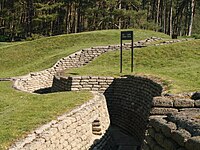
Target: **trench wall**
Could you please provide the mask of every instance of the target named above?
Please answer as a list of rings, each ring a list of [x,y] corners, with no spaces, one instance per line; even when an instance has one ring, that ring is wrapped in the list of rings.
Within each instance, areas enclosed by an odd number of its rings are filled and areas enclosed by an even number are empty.
[[[51,90],[52,92],[69,91],[79,91],[84,90],[93,91],[104,92],[110,85],[113,82],[114,78],[112,77],[107,77],[83,76],[66,77],[62,76],[55,76],[53,80],[53,82]]]
[[[111,126],[118,126],[126,133],[135,137],[139,140],[144,150],[174,149],[185,149],[189,150],[193,148],[199,150],[195,145],[200,143],[199,135],[200,129],[200,121],[196,119],[188,119],[194,116],[200,116],[199,109],[200,111],[200,100],[191,100],[189,95],[160,96],[162,91],[162,87],[149,79],[141,77],[132,77],[130,76],[117,78],[107,77],[93,77],[85,76],[83,77],[55,77],[54,80],[52,90],[55,91],[69,91],[73,90],[77,91],[84,90],[97,91],[104,93],[110,117]],[[109,137],[109,131],[94,147],[101,149],[105,148],[109,150],[110,145],[110,150],[117,145],[110,136]],[[176,118],[180,117],[179,121],[167,118],[167,114],[176,114]],[[189,112],[196,112],[193,114],[185,115]],[[180,120],[186,120],[184,124]],[[184,118],[178,116],[188,116]]]
[[[161,86],[148,78],[133,76],[129,76],[116,78],[110,77],[91,77],[87,76],[81,77],[61,77],[55,76],[52,88],[53,92],[68,91],[75,91],[86,90],[93,91],[95,98],[91,100],[87,103],[69,113],[59,117],[55,120],[39,128],[22,140],[18,142],[11,148],[12,150],[23,149],[78,149],[90,149],[109,150],[118,149],[119,145],[113,138],[109,128],[116,126],[123,130],[124,133],[133,137],[137,140],[144,150],[149,150],[166,149],[173,150],[177,149],[182,150],[199,150],[200,138],[200,122],[196,117],[200,116],[200,100],[192,100],[188,97],[182,96],[161,96],[162,90]]]
[[[110,120],[110,125],[119,127],[126,133],[134,137],[139,141],[141,145],[144,144],[144,149],[148,149],[152,150],[160,148],[167,149],[174,149],[174,147],[180,149],[190,149],[199,150],[198,147],[194,146],[199,144],[199,132],[192,133],[192,129],[196,129],[199,130],[198,122],[197,120],[197,125],[191,125],[190,128],[185,128],[181,126],[181,123],[168,118],[151,118],[157,115],[165,116],[169,113],[177,113],[184,110],[182,109],[194,109],[199,111],[200,101],[196,101],[186,98],[153,97],[162,95],[162,87],[158,84],[149,79],[140,77],[132,77],[130,76],[117,78],[107,77],[53,77],[68,68],[80,67],[88,63],[105,52],[117,50],[119,49],[119,45],[112,45],[110,46],[95,47],[79,51],[67,57],[61,59],[52,67],[43,71],[29,74],[21,77],[15,78],[14,87],[17,89],[28,92],[33,92],[42,89],[51,88],[52,92],[67,91],[78,91],[82,90],[97,91],[105,94],[103,96],[96,93],[94,99],[69,113],[59,117],[56,120],[49,123],[36,130],[21,141],[15,143],[15,144],[11,149],[87,149],[93,149],[89,147],[92,145],[97,149],[103,149],[110,150],[117,149],[118,145],[111,136],[108,128]],[[164,128],[171,133],[177,132],[176,136],[183,139],[183,137],[178,134],[180,129],[186,130],[186,135],[190,135],[187,133],[189,132],[191,136],[184,138],[184,144],[179,141],[172,136],[166,135],[162,130],[162,125],[156,126],[157,124],[165,122]],[[135,47],[141,47],[144,43],[159,40],[156,38],[152,38],[134,43]],[[124,44],[124,49],[130,48],[130,44]],[[150,115],[150,123],[147,132],[148,119]],[[173,123],[177,126],[173,128],[167,124],[171,124]],[[99,142],[93,143],[96,139],[100,138]],[[164,136],[161,140],[156,137]],[[170,143],[175,143],[175,147]],[[108,113],[109,113],[110,119],[109,121]]]
[[[143,92],[147,92],[153,97],[151,101],[151,108],[150,115],[165,115],[169,113],[176,113],[185,109],[195,108],[198,109],[200,108],[200,100],[192,100],[189,95],[160,96],[164,89],[159,85],[156,83],[159,81],[154,81],[154,79],[149,79],[144,77],[134,76],[121,77],[117,78],[111,77],[77,76],[71,77],[55,76],[53,80],[52,88],[52,92],[71,91],[82,91],[80,90],[97,91],[101,93],[102,93],[109,98],[109,95],[115,95],[115,93],[119,93],[116,97],[121,97],[121,99],[125,97],[122,96],[130,94],[133,90],[135,90],[137,94],[133,94],[128,98],[132,98],[134,99],[136,97],[141,98],[141,102],[143,101],[144,97],[148,97],[149,96],[142,93]],[[162,84],[161,82],[158,84]],[[130,91],[128,90],[131,89]]]
[[[165,96],[160,97],[155,97],[153,101],[153,107],[150,113],[151,115],[149,119],[150,121],[146,132],[143,149],[146,150],[200,150],[200,100],[193,100],[189,97],[181,96]]]
[[[15,143],[10,149],[11,150],[46,150],[44,149],[53,150],[57,149],[59,150],[63,149],[68,150],[88,150],[95,140],[100,138],[105,133],[108,128],[110,123],[105,98],[101,95],[97,93],[94,93],[94,98],[88,102],[68,113],[58,117],[57,119],[47,124],[42,126],[34,131],[30,134],[24,139]]]
[[[110,116],[111,125],[117,126],[124,130],[127,134],[134,136],[138,141],[142,143],[144,136],[146,126],[149,115],[150,110],[152,105],[152,101],[154,96],[158,96],[160,95],[162,91],[162,87],[161,86],[146,78],[129,76],[127,77],[118,79],[114,79],[112,84],[108,87],[104,93],[105,97],[106,97],[107,105]]]
[[[77,91],[82,90],[99,91],[103,93],[106,99],[108,109],[110,117],[111,125],[117,126],[124,130],[126,133],[131,135],[135,137],[142,143],[149,115],[152,105],[153,97],[161,95],[162,91],[162,87],[158,84],[149,79],[140,77],[132,76],[122,77],[118,78],[106,77],[89,77],[55,77],[52,88],[53,91],[69,91],[73,90]]]
[[[15,80],[14,83],[13,87],[16,89],[23,91],[32,93],[33,92],[38,90],[50,88],[52,86],[53,80],[54,75],[60,74],[62,72],[67,69],[71,68],[75,68],[83,66],[87,64],[102,54],[111,51],[119,50],[120,46],[118,45],[112,45],[108,46],[103,46],[93,47],[85,49],[83,49],[68,56],[60,59],[60,60],[56,62],[54,66],[48,69],[38,72],[33,72],[28,74],[24,76],[13,78]],[[140,47],[144,44],[148,42],[151,42],[156,41],[161,39],[159,38],[152,37],[152,38],[137,42],[134,42],[134,47]],[[130,49],[131,45],[132,44],[126,43],[122,45],[124,49]]]
[[[37,91],[43,89],[47,89],[51,87],[53,82],[53,79],[54,75],[58,75],[62,73],[65,70],[70,68],[74,68],[81,67],[87,64],[102,54],[111,51],[115,51],[120,49],[120,45],[111,45],[107,46],[102,46],[94,47],[83,49],[72,54],[57,61],[52,67],[42,71],[37,72],[33,72],[26,75],[24,76],[11,78],[14,80],[14,85],[12,86],[16,89],[23,91],[33,93],[31,92]],[[161,38],[153,37],[147,39],[136,42],[134,42],[134,48],[142,47],[147,46],[152,42],[156,41],[161,40]],[[153,45],[157,46],[176,43],[179,42],[186,41],[189,39],[185,39],[183,40],[175,40],[167,41],[159,44],[155,44]],[[124,43],[123,45],[123,49],[126,50],[126,49],[130,49],[131,45],[130,43]]]
[[[11,78],[14,80],[14,85],[12,86],[16,89],[23,91],[33,93],[31,92],[37,91],[43,89],[47,89],[51,87],[53,82],[53,79],[54,75],[57,75],[61,73],[65,70],[71,68],[75,68],[83,66],[87,64],[102,54],[111,51],[119,50],[120,49],[120,45],[111,45],[107,46],[102,46],[94,47],[83,49],[72,54],[57,61],[52,67],[42,71],[37,72],[33,72],[26,75],[24,76]],[[156,41],[161,40],[161,38],[153,37],[147,39],[136,42],[134,42],[134,48],[146,46],[152,42]],[[182,42],[184,40],[171,40],[173,41],[169,41],[159,44],[155,44],[155,46],[163,45],[166,44],[170,44],[178,42]],[[124,43],[123,45],[123,49],[126,50],[126,49],[130,49],[131,45],[130,43]]]
[[[184,112],[180,112],[182,113],[171,114],[166,117],[162,116],[155,116],[151,117],[148,129],[147,128],[143,149],[146,150],[200,150],[200,124],[199,120],[195,118],[191,119],[192,116],[186,117],[188,113]],[[200,114],[199,108],[196,113]],[[193,114],[194,116],[197,114]]]

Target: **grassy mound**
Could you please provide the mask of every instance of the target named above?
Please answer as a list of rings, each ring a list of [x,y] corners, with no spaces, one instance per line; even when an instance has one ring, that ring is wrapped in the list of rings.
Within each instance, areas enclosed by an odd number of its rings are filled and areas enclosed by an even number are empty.
[[[11,44],[5,43],[7,44],[1,44],[0,49],[0,54],[1,52],[0,59],[1,61],[0,70],[4,70],[0,72],[0,78],[5,77],[9,77],[26,74],[30,72],[37,71],[53,66],[53,65],[57,60],[74,52],[84,48],[88,48],[93,46],[97,46],[113,44],[119,44],[120,30],[108,30],[100,31],[88,32],[76,34],[56,36],[54,37],[42,38],[34,41],[15,43]],[[154,36],[168,38],[168,36],[161,33],[157,33],[152,31],[134,30],[134,37],[136,41]]]
[[[193,40],[195,41],[190,41],[168,45],[148,47],[140,49],[135,49],[134,54],[134,73],[138,73],[149,74],[168,80],[172,81],[171,92],[179,92],[200,90],[200,40]],[[119,52],[110,52],[101,56],[91,63],[86,66],[82,67],[83,68],[72,69],[66,72],[67,74],[88,75],[114,76],[126,74],[130,74],[130,51],[123,51],[123,74],[119,74]]]
[[[11,88],[11,83],[7,82],[0,82],[0,149],[6,149],[6,147],[16,139],[21,137],[40,125],[51,120],[57,116],[72,109],[76,106],[81,104],[92,97],[90,93],[86,92],[74,92],[58,93],[46,95],[34,95],[17,91]],[[111,30],[109,31],[99,31],[82,33],[78,34],[64,35],[46,38],[42,38],[34,41],[15,43],[0,43],[0,59],[1,63],[0,68],[0,78],[22,75],[26,74],[30,72],[42,70],[51,66],[59,59],[83,48],[88,48],[92,46],[96,46],[114,44],[119,44],[119,40],[120,30]],[[156,33],[152,31],[134,30],[135,34],[135,40],[139,40],[154,36],[158,37],[169,38],[168,36],[161,33]],[[113,54],[116,59],[118,54]],[[112,75],[108,71],[107,75]],[[94,73],[96,70],[90,71]],[[105,55],[99,58],[107,56]]]

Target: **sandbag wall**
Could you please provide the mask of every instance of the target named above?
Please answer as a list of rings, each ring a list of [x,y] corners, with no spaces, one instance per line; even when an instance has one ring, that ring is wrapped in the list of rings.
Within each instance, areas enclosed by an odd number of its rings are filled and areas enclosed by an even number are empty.
[[[120,45],[110,45],[108,46],[100,46],[83,49],[72,54],[57,61],[52,67],[42,71],[37,72],[33,72],[21,77],[12,78],[14,81],[14,85],[12,86],[16,89],[27,92],[36,92],[39,90],[44,90],[51,87],[52,85],[54,75],[59,74],[65,70],[71,68],[75,68],[83,66],[87,64],[97,57],[103,54],[104,53],[111,51],[119,50],[120,49]],[[160,40],[162,38],[152,37],[151,38],[143,40],[136,42],[134,42],[134,47],[141,47],[145,45],[145,43],[148,43]],[[130,49],[131,45],[130,43],[124,43],[123,45],[123,49]]]
[[[80,67],[90,62],[95,58],[102,54],[103,53],[110,51],[116,50],[120,47],[116,46],[106,46],[104,47],[97,47],[88,49],[84,49],[73,54],[67,57],[61,59],[52,67],[43,71],[32,73],[28,74],[28,75],[16,78],[14,84],[14,88],[16,88],[16,89],[28,92],[36,92],[43,89],[49,88],[52,86],[53,80],[54,75],[58,74],[66,69]]]
[[[68,150],[85,150],[90,148],[93,143],[96,139],[100,139],[104,134],[108,128],[110,123],[105,99],[104,96],[94,92],[94,98],[88,102],[70,112],[58,117],[56,120],[54,120],[47,124],[42,126],[34,131],[25,138],[15,143],[9,150],[36,150],[34,149],[41,150],[59,150],[63,149]],[[98,128],[92,125],[98,121]]]
[[[153,81],[146,78],[129,76],[127,77],[118,79],[118,78],[114,79],[113,82],[105,92],[104,94],[106,98],[109,113],[110,117],[111,125],[120,127],[122,129],[128,134],[133,136],[134,137],[140,142],[142,143],[143,141],[149,115],[152,105],[153,97],[161,95],[162,89],[162,87]]]
[[[109,77],[92,77],[88,76],[80,77],[82,76],[70,77],[58,77],[58,76],[54,78],[54,83],[52,89],[55,91],[69,91],[73,90],[77,91],[84,90],[103,92],[107,102],[108,111],[110,116],[111,126],[117,126],[124,130],[126,133],[135,137],[140,141],[142,146],[144,138],[146,139],[144,143],[144,150],[152,150],[162,148],[169,149],[173,148],[173,143],[175,143],[175,148],[186,148],[182,145],[179,145],[177,141],[173,141],[173,137],[168,136],[165,144],[169,145],[163,148],[163,143],[157,143],[158,138],[164,134],[161,128],[163,128],[158,126],[158,124],[163,124],[163,119],[158,119],[156,126],[152,123],[154,117],[161,116],[161,118],[166,117],[167,114],[174,113],[178,113],[177,116],[179,116],[179,112],[194,111],[197,116],[200,109],[200,100],[193,100],[188,96],[183,95],[160,96],[162,91],[162,87],[156,83],[149,79],[141,77],[131,76],[115,78]],[[183,140],[185,135],[181,132],[189,132],[191,136],[189,141],[191,146],[194,146],[195,141],[197,141],[199,135],[193,136],[194,134],[190,133],[188,130],[180,128],[181,123],[174,121],[169,121],[169,119],[164,119],[166,124],[164,126],[164,132],[169,131],[175,130],[177,132],[176,136],[180,136],[179,140]],[[105,145],[109,146],[109,142],[113,147],[118,143],[114,143],[111,137],[107,133],[100,143],[96,145],[101,147]],[[150,116],[150,124],[145,137],[144,137],[144,135],[148,122]],[[197,125],[200,121],[197,120],[193,123]],[[187,119],[195,115],[188,115]],[[195,125],[188,128],[194,129]],[[192,123],[190,120],[188,124]]]
[[[153,107],[150,113],[151,114],[149,126],[146,132],[146,136],[144,141],[144,145],[143,149],[146,150],[200,150],[200,100],[191,100],[190,96],[178,95],[180,96],[174,95],[169,96],[154,97],[153,102]]]
[[[84,90],[97,91],[104,92],[110,117],[111,125],[117,126],[121,128],[126,132],[131,135],[135,137],[142,143],[144,136],[149,115],[152,105],[153,97],[161,95],[162,91],[162,87],[158,84],[149,79],[140,77],[132,76],[122,77],[118,78],[106,77],[91,77],[55,77],[52,88],[53,91],[69,91],[73,90],[77,91]]]
[[[150,119],[149,127],[146,133],[146,136],[144,142],[143,150],[200,150],[200,123],[199,119],[195,118],[196,114],[200,115],[200,110],[198,109],[197,108],[196,113],[193,109],[193,114],[188,115],[187,117],[188,112],[184,112],[173,114],[171,114],[167,116],[152,116]]]
[[[66,77],[62,76],[55,76],[53,80],[53,82],[51,90],[53,92],[70,91],[79,91],[84,90],[93,91],[104,92],[109,86],[113,81],[115,79],[112,77],[107,77],[83,76]]]
[[[154,97],[153,101],[152,102],[152,109],[150,113],[150,115],[166,115],[170,113],[177,113],[181,111],[189,110],[193,111],[192,110],[200,109],[200,100],[192,100],[188,95],[187,97],[181,96],[161,96],[157,97]]]
[[[71,68],[75,68],[83,66],[87,64],[97,57],[103,54],[104,53],[111,51],[114,51],[119,49],[119,45],[112,45],[110,46],[104,46],[94,47],[86,49],[81,50],[75,53],[61,59],[52,67],[48,69],[38,72],[29,73],[28,75],[23,76],[15,78],[14,79],[14,83],[13,87],[16,89],[27,92],[36,92],[43,89],[50,88],[52,85],[54,75],[59,74],[65,70]],[[125,50],[126,49],[130,48],[130,44],[124,44],[123,46]],[[136,42],[134,45],[136,46]]]

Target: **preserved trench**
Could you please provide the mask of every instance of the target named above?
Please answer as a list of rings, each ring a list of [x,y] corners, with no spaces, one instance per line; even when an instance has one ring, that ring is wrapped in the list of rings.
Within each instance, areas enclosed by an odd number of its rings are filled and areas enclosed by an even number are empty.
[[[12,150],[36,150],[34,149],[42,150],[46,149],[51,150],[59,149],[72,150],[138,150],[142,149],[147,150],[200,150],[200,123],[198,117],[200,114],[200,100],[193,100],[187,95],[173,95],[163,96],[163,87],[161,83],[156,80],[145,77],[137,76],[126,76],[117,78],[109,77],[76,76],[72,77],[66,77],[59,75],[63,70],[70,68],[79,67],[85,65],[103,53],[110,51],[119,50],[119,45],[111,45],[91,48],[82,50],[60,60],[51,68],[43,71],[29,74],[25,76],[14,78],[14,88],[27,92],[34,93],[41,93],[67,91],[74,91],[89,90],[94,94],[94,98],[90,100],[86,103],[70,112],[65,114],[33,131],[25,138],[18,141],[9,148]],[[156,41],[161,39],[153,37],[145,40],[134,43],[134,47],[141,47],[148,42]],[[125,49],[130,47],[130,44],[124,44]],[[176,40],[168,43],[180,42],[180,40]]]

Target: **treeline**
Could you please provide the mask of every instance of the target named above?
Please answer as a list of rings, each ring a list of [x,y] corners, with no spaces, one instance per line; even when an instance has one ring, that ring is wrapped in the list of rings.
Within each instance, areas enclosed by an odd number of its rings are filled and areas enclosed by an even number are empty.
[[[114,29],[135,28],[148,29],[166,33],[170,35],[174,34],[181,35],[191,35],[193,25],[195,28],[195,32],[199,32],[198,26],[200,2],[193,0],[0,0],[0,40],[11,40],[9,41],[31,38],[31,37],[36,38],[36,36],[49,36],[67,33],[76,33],[84,31],[89,31],[107,29]]]

